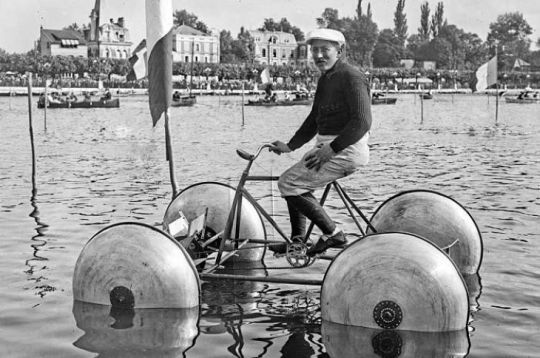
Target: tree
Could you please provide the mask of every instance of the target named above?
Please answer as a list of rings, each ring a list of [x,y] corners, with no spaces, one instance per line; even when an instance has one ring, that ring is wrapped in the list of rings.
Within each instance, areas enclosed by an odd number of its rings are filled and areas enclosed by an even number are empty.
[[[266,18],[262,26],[257,29],[260,31],[280,31],[293,34],[295,37],[296,41],[303,41],[305,37],[301,29],[295,26],[291,25],[287,18],[282,18],[279,23],[276,23],[273,18]]]
[[[405,42],[407,38],[408,34],[407,33],[408,29],[406,15],[404,12],[405,0],[398,0],[398,1],[394,15],[394,35],[399,39],[402,49],[405,45]]]
[[[234,40],[232,36],[230,31],[226,30],[222,30],[220,33],[220,63],[229,63],[234,62],[234,55],[232,49],[232,44]]]
[[[442,2],[438,2],[436,10],[432,17],[431,22],[431,27],[430,27],[433,38],[436,38],[439,34],[445,22],[444,17],[444,6]]]
[[[81,28],[77,23],[73,23],[63,28],[63,30],[72,30],[80,33],[83,34],[83,31],[85,27],[85,25],[84,24]]]
[[[173,15],[174,25],[178,26],[182,25],[186,25],[196,29],[204,33],[209,33],[209,30],[206,24],[198,19],[198,16],[192,13],[190,13],[185,10],[176,10]]]
[[[255,44],[253,38],[248,31],[241,27],[240,32],[237,37],[237,39],[233,39],[231,33],[223,29],[220,33],[220,41],[221,55],[220,62],[225,63],[236,63],[240,62],[245,63],[252,63],[254,58],[255,50]]]
[[[233,42],[233,53],[236,55],[237,59],[243,62],[252,63],[254,58],[255,50],[255,44],[253,38],[248,31],[241,27],[237,40]]]
[[[318,26],[324,28],[336,29],[338,30],[342,28],[343,28],[342,20],[339,19],[338,11],[339,10],[330,8],[326,8],[321,16],[322,17],[317,18],[316,21]]]
[[[401,41],[395,34],[393,30],[389,29],[383,29],[379,34],[378,39],[373,52],[373,67],[398,67],[401,53],[403,48]]]
[[[421,39],[425,41],[429,40],[430,32],[429,22],[429,18],[430,12],[429,4],[426,0],[421,6],[421,16],[420,23],[421,25],[419,29],[418,27],[418,32]]]
[[[511,69],[516,58],[527,58],[530,53],[530,46],[532,41],[527,37],[532,34],[532,28],[519,12],[512,13],[508,13],[498,16],[496,22],[490,24],[490,32],[488,33],[487,40],[490,43],[496,42],[500,53],[499,60],[500,68]]]

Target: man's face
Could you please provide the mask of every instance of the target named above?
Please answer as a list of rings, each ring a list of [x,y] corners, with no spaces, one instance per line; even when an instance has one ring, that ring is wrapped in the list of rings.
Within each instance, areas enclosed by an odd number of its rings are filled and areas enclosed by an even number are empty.
[[[311,49],[313,60],[318,68],[323,72],[325,72],[333,67],[339,57],[338,43],[336,43],[324,40],[313,40],[311,44]]]

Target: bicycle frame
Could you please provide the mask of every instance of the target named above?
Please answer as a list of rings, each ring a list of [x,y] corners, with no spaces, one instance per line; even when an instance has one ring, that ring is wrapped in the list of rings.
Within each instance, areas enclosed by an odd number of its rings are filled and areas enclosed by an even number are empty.
[[[248,162],[240,178],[236,188],[232,206],[229,213],[223,234],[223,240],[221,240],[219,250],[216,257],[215,265],[220,265],[222,261],[222,255],[226,242],[230,240],[235,216],[236,214],[236,228],[235,237],[239,237],[242,202],[244,196],[270,224],[277,231],[287,244],[291,244],[292,242],[279,226],[268,212],[260,205],[246,189],[245,185],[247,181],[275,181],[280,178],[277,176],[250,176],[249,172],[253,163],[264,149],[273,146],[270,144],[263,144],[257,150],[256,154],[250,154],[242,150],[237,149],[237,154]],[[319,204],[324,205],[324,204],[332,187],[336,190],[353,220],[363,236],[366,235],[359,222],[353,210],[358,214],[367,225],[370,230],[376,232],[374,227],[337,181],[329,183],[325,188]],[[309,238],[314,227],[314,223],[312,221],[303,239]],[[235,250],[240,249],[240,245],[244,245],[249,239],[242,243],[235,241]]]

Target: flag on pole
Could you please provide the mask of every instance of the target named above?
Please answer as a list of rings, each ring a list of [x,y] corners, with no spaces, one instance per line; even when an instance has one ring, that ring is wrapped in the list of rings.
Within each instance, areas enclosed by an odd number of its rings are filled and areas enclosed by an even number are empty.
[[[270,73],[268,67],[267,67],[261,72],[260,76],[262,85],[263,84],[270,83],[271,81],[270,77]]]
[[[132,56],[128,60],[131,66],[131,69],[127,76],[127,80],[132,81],[144,78],[147,76],[147,54],[146,41],[147,40],[143,39],[133,52]]]
[[[146,0],[146,16],[148,63],[149,99],[150,110],[154,126],[168,109],[171,103],[172,97],[172,39],[173,19],[172,0]]]
[[[495,56],[477,69],[476,76],[477,81],[476,86],[476,91],[481,91],[486,89],[492,85],[497,83],[497,56]]]

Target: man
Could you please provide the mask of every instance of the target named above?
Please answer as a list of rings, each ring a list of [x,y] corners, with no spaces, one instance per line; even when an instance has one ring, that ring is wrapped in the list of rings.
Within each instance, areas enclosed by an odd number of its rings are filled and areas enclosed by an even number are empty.
[[[323,75],[319,79],[311,112],[300,127],[288,142],[274,141],[270,150],[278,154],[291,152],[301,147],[316,136],[316,142],[314,148],[307,152],[302,159],[284,172],[280,177],[278,185],[281,194],[286,200],[290,216],[292,240],[305,237],[306,217],[310,219],[323,233],[317,243],[308,249],[307,253],[310,257],[323,252],[328,248],[342,245],[347,242],[343,231],[333,222],[313,195],[313,191],[319,189],[336,180],[349,175],[361,166],[367,164],[369,157],[368,140],[371,123],[371,100],[368,82],[362,73],[342,60],[345,43],[345,38],[341,32],[330,29],[317,29],[308,34],[306,43],[310,45],[313,60]],[[286,251],[286,244],[280,244],[269,247],[275,252],[282,253]]]

